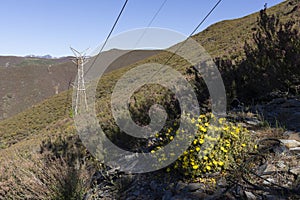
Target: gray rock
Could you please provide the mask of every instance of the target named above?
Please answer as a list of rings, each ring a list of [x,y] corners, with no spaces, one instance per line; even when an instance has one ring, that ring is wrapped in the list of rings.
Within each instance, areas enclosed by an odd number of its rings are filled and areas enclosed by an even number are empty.
[[[253,119],[249,119],[246,121],[244,122],[246,123],[253,126],[257,126],[262,123],[261,122],[261,121],[258,120],[254,118]]]
[[[296,175],[300,175],[300,167],[297,167],[290,169],[290,172]]]
[[[285,100],[282,104],[282,107],[285,108],[292,108],[296,107],[296,108],[300,105],[300,101],[296,99],[287,99],[289,100]]]
[[[175,193],[178,194],[186,187],[186,184],[181,181],[179,181],[176,186],[175,189]]]
[[[126,200],[135,200],[136,198],[136,196],[133,196],[126,198]]]
[[[270,194],[266,195],[265,194],[265,199],[268,200],[286,200],[286,198],[281,197],[273,195],[268,195]]]
[[[163,194],[162,200],[171,200],[171,199],[173,195],[171,191],[170,190],[166,190],[168,191],[165,191],[164,196]]]
[[[193,199],[204,199],[208,197],[208,193],[207,195],[204,191],[195,191],[197,192],[192,192],[188,195]]]
[[[253,193],[246,191],[244,191],[245,195],[246,196],[248,200],[256,200],[257,198]]]
[[[277,167],[281,169],[285,169],[287,167],[284,162],[285,161],[281,161],[281,160],[277,162],[276,165]]]
[[[275,180],[271,178],[269,178],[265,180],[264,179],[263,184],[268,185],[272,184],[270,183],[275,183]]]
[[[287,100],[284,98],[278,98],[273,100],[269,103],[272,104],[282,104]]]
[[[141,194],[140,190],[137,190],[132,193],[132,194],[136,196],[139,196]]]
[[[291,148],[300,147],[300,142],[295,140],[290,140],[280,139],[280,140],[286,147],[290,149]]]
[[[190,192],[194,192],[198,190],[203,190],[205,188],[204,184],[200,183],[190,183],[183,189]]]
[[[257,112],[264,117],[264,119],[268,121],[271,125],[276,126],[279,124],[279,126],[283,126],[288,129],[291,130],[300,131],[300,100],[294,97],[289,99],[283,98],[278,98],[273,100],[267,104],[265,105],[258,105],[253,108],[253,112]]]
[[[288,149],[292,152],[296,153],[300,153],[300,147],[296,147]]]
[[[280,155],[285,154],[289,152],[289,150],[286,146],[282,145],[278,145],[280,146],[275,146],[273,147],[273,151],[274,151],[276,155]]]
[[[272,165],[273,164],[268,164],[265,170],[264,169],[263,175],[269,175],[276,171],[276,166]]]
[[[300,133],[299,132],[296,132],[292,133],[288,135],[290,137],[287,139],[299,141],[300,143]]]
[[[183,194],[181,195],[177,195],[172,197],[171,200],[193,200],[193,198],[190,198],[185,195],[187,194]]]
[[[155,182],[154,180],[150,182],[150,186],[151,190],[155,191],[156,190],[158,186],[156,182],[156,180]]]
[[[217,185],[218,186],[223,188],[228,186],[227,182],[225,178],[220,178],[222,179],[218,180]]]

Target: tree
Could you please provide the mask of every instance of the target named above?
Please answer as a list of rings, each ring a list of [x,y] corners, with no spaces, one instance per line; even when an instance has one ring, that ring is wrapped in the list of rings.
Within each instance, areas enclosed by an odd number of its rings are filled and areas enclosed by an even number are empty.
[[[246,43],[244,48],[246,57],[242,64],[246,71],[250,72],[250,76],[251,80],[247,80],[253,84],[257,84],[257,81],[263,81],[260,83],[264,83],[264,87],[260,88],[262,93],[271,92],[275,90],[288,91],[294,85],[299,83],[300,45],[300,39],[298,30],[295,27],[295,21],[290,21],[284,24],[280,23],[279,17],[272,15],[271,16],[267,15],[266,9],[260,10],[260,16],[258,19],[258,29],[253,35],[254,46],[252,46],[248,43]]]
[[[249,42],[245,42],[244,48],[245,58],[238,62],[234,62],[231,60],[218,58],[215,60],[220,70],[228,92],[228,96],[232,98],[236,97],[246,102],[258,99],[270,93],[279,91],[289,93],[295,93],[299,92],[295,88],[300,85],[300,37],[299,32],[296,28],[296,21],[289,21],[285,23],[281,23],[279,17],[274,15],[268,15],[266,9],[261,10],[257,22],[257,27],[253,35],[253,40]]]

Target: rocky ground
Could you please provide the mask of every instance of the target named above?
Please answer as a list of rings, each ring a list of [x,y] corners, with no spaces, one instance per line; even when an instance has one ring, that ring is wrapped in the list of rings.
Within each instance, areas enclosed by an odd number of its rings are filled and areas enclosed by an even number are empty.
[[[251,111],[256,110],[260,115],[251,114],[237,111],[229,113],[229,118],[236,120],[244,124],[251,132],[258,145],[258,151],[245,160],[244,165],[230,171],[225,174],[221,173],[207,174],[202,177],[197,179],[192,182],[175,173],[167,173],[164,169],[155,172],[144,174],[125,174],[115,170],[108,170],[98,171],[93,177],[93,186],[85,196],[84,200],[97,199],[121,199],[128,200],[141,199],[145,200],[150,199],[177,200],[210,199],[267,199],[271,200],[280,199],[300,199],[300,119],[300,103],[299,98],[276,98],[268,103],[254,106]]]

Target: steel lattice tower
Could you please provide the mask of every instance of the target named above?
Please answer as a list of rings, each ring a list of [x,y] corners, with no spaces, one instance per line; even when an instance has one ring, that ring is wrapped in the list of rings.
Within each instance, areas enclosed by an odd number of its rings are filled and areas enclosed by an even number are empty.
[[[77,78],[76,89],[77,87],[76,94],[75,107],[74,109],[75,115],[78,114],[79,110],[83,109],[86,110],[88,109],[86,92],[84,76],[84,64],[86,64],[88,60],[84,53],[81,53],[76,50],[73,48],[71,48],[76,58],[72,61],[76,64],[78,70],[77,73]]]

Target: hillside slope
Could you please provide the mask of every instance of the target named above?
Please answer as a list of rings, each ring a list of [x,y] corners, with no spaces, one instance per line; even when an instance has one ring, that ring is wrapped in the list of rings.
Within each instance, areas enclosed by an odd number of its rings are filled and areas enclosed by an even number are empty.
[[[256,28],[256,22],[259,15],[258,13],[253,13],[253,14],[237,19],[221,21],[209,27],[203,31],[193,36],[194,39],[198,42],[214,57],[220,57],[227,56],[233,58],[239,57],[244,55],[243,48],[245,41],[251,39],[253,32]],[[285,1],[279,4],[268,9],[268,14],[274,14],[280,17],[282,22],[286,22],[287,20],[294,19],[299,22],[300,18],[300,6],[298,0],[293,0],[291,1]]]
[[[71,106],[71,92],[65,92],[47,100],[38,105],[19,114],[0,122],[0,140],[3,147],[19,141],[10,137],[11,134],[15,135],[14,137],[18,138],[18,134],[23,136],[19,138],[26,138],[26,135],[30,135],[38,132],[48,126],[49,124],[69,115]],[[254,25],[258,15],[257,13],[250,15],[242,18],[218,23],[210,27],[202,32],[195,35],[194,38],[202,43],[205,48],[214,56],[219,56],[226,55],[229,53],[242,55],[242,47],[237,46],[236,43],[244,44],[243,39],[252,35]],[[102,96],[97,105],[101,105],[101,109],[105,110],[109,109],[109,105],[107,101],[115,84],[119,77],[127,70],[141,63],[154,62],[164,64],[168,59],[171,53],[165,52],[148,58],[128,67],[117,69],[120,64],[122,64],[122,60],[113,62],[112,68],[116,69],[108,73],[103,77],[101,79],[99,83],[98,97]],[[276,13],[285,19],[292,17],[300,21],[300,17],[298,14],[298,1],[287,1],[269,9],[271,13]],[[168,64],[178,70],[185,75],[187,67],[190,67],[188,63],[180,59],[175,56]],[[69,82],[73,74],[75,73],[74,66],[68,64],[69,67],[57,66],[57,70],[64,70],[69,74],[68,78],[64,75],[60,76],[65,82],[64,86],[67,88]],[[46,91],[50,91],[51,95],[55,94],[53,87],[51,78],[49,79],[50,85],[45,84]],[[40,84],[45,78],[38,76],[34,84]],[[55,78],[45,69],[41,69],[48,77]],[[0,85],[7,85],[7,87],[13,87],[12,82],[8,82]],[[213,47],[218,46],[219,44],[222,48],[217,51],[214,51]],[[131,60],[127,58],[129,61],[125,64],[130,64],[131,61],[137,61],[138,59]],[[103,120],[107,121],[106,115],[103,113]],[[215,40],[209,40],[213,35],[215,35]],[[229,28],[236,31],[234,32],[227,31]],[[226,51],[229,49],[235,49],[233,52]],[[26,75],[22,74],[18,76],[30,76],[30,74]],[[7,95],[8,91],[6,94],[1,93],[3,96]],[[57,71],[57,73],[63,73],[65,72]],[[22,87],[22,80],[19,81]],[[114,62],[118,64],[113,66]],[[37,90],[36,93],[41,94]],[[101,55],[105,57],[107,55]],[[37,86],[33,84],[32,86]]]
[[[72,62],[73,57],[67,57],[55,59],[49,59],[33,58],[9,56],[0,56],[0,83],[1,87],[0,94],[0,120],[10,117],[25,110],[38,103],[54,95],[71,88],[77,73],[77,68]],[[160,51],[137,50],[139,51],[133,51],[125,55],[126,59],[121,58],[115,61],[107,70],[107,72],[116,69],[129,65],[137,61],[141,60],[158,53]],[[113,50],[102,53],[107,57],[115,55],[114,51],[118,52],[122,50]]]
[[[76,69],[68,57],[57,59],[26,58],[10,56],[0,56],[0,84],[3,88],[0,91],[0,120],[10,117],[51,96],[59,92],[64,91],[70,88],[70,84],[76,75]],[[249,40],[252,36],[252,33],[255,29],[258,12],[239,19],[222,21],[211,26],[192,37],[198,42],[209,52],[212,57],[222,57],[226,56],[232,58],[238,58],[244,56],[243,48],[245,40]],[[292,18],[299,20],[300,17],[299,2],[296,0],[287,1],[268,9],[268,13],[278,15],[283,22]],[[125,55],[126,59],[122,58],[118,59],[106,72],[123,67],[158,53],[155,51],[138,51],[132,55]],[[113,53],[113,50],[109,53]]]

